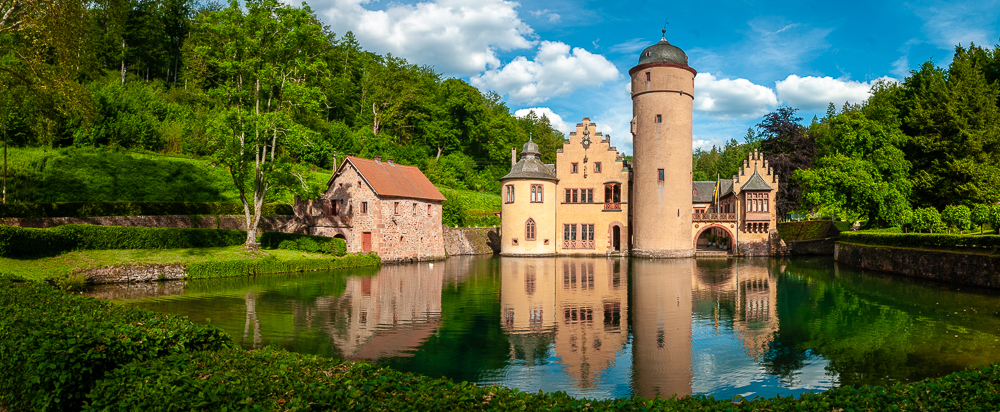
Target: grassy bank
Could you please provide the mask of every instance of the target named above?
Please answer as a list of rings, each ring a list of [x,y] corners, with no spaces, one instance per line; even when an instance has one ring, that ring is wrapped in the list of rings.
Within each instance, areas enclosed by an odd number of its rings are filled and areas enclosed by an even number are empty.
[[[342,258],[336,258],[323,254],[281,249],[264,250],[254,253],[247,253],[241,246],[227,247],[142,250],[94,250],[69,252],[56,256],[30,259],[0,258],[0,267],[3,272],[32,280],[57,279],[77,271],[99,267],[135,264],[173,264],[206,268],[228,268],[233,271],[227,273],[220,270],[201,270],[189,274],[189,278],[235,276],[252,274],[243,269],[257,267],[263,264],[275,271],[252,273],[257,274],[291,271],[298,267],[302,270],[316,270],[334,268],[328,266],[347,267],[372,266],[378,265],[377,257],[359,256],[346,256]],[[289,264],[288,270],[282,270],[281,262]]]

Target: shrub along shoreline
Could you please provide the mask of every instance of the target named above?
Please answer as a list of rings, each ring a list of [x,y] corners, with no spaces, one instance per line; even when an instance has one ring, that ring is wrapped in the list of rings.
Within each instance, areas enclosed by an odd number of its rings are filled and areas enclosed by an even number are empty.
[[[736,411],[920,410],[994,410],[1000,399],[1000,365],[983,366],[925,381],[882,387],[845,387],[794,397],[717,399],[700,395],[679,399],[575,399],[562,392],[533,394],[498,386],[482,386],[420,376],[362,363],[347,363],[270,348],[249,351],[238,348],[222,330],[212,325],[197,325],[180,316],[162,314],[59,291],[50,285],[0,275],[0,327],[0,393],[0,407],[10,411],[203,410],[300,410],[304,411],[349,410],[397,411],[406,410],[658,410],[691,411],[723,410]]]

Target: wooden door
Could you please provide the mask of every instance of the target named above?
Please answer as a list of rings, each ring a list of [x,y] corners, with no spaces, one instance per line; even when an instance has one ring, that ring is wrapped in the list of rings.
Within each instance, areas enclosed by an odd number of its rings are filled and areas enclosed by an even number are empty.
[[[372,246],[371,236],[371,232],[363,232],[362,235],[362,252],[366,253],[371,252]]]

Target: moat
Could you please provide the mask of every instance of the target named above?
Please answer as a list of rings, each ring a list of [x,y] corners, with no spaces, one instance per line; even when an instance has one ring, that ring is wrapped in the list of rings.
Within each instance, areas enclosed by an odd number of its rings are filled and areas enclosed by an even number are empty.
[[[853,269],[826,258],[760,259],[685,259],[453,257],[445,261],[328,272],[94,287],[90,294],[157,311],[178,314],[222,327],[245,349],[272,344],[292,351],[351,360],[367,360],[400,370],[479,383],[498,383],[525,391],[565,391],[575,396],[594,398],[702,394],[718,397],[792,395],[844,385],[889,384],[945,375],[976,364],[1000,361],[1000,292],[924,281]]]

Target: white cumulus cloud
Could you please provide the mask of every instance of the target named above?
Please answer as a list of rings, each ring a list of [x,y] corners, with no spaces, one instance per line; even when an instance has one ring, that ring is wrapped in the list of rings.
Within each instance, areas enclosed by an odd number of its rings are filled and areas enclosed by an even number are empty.
[[[778,101],[774,91],[767,87],[755,84],[744,78],[730,79],[720,79],[707,72],[698,74],[695,78],[695,92],[694,109],[705,113],[716,118],[751,118],[760,116],[767,113],[768,109],[777,105]]]
[[[516,10],[518,3],[504,0],[440,0],[420,2],[412,5],[392,3],[384,10],[372,10],[365,8],[370,0],[316,0],[309,3],[339,36],[351,30],[365,49],[379,53],[389,53],[420,65],[431,65],[449,75],[466,76],[499,66],[501,62],[495,54],[495,50],[511,50],[532,48],[536,44],[534,31],[520,19]]]
[[[898,80],[888,77],[883,77],[871,82],[864,82],[836,79],[828,76],[824,77],[818,77],[810,76],[802,77],[792,74],[784,80],[776,82],[776,88],[778,95],[782,101],[790,106],[807,111],[822,111],[832,102],[838,107],[847,102],[858,104],[864,102],[869,96],[872,83],[881,80],[893,82]]]
[[[483,90],[491,90],[508,95],[512,102],[531,104],[541,102],[556,96],[564,96],[581,87],[596,86],[606,81],[613,80],[620,76],[618,69],[602,55],[590,53],[582,48],[573,48],[561,42],[542,41],[534,60],[529,60],[523,56],[519,56],[501,68],[492,69],[470,78],[471,84]]]
[[[544,115],[549,121],[553,128],[565,134],[567,134],[576,129],[564,121],[563,118],[548,107],[535,107],[533,108],[525,108],[519,109],[514,112],[514,116],[522,118],[528,116],[529,112],[534,112],[536,116],[541,117]]]

